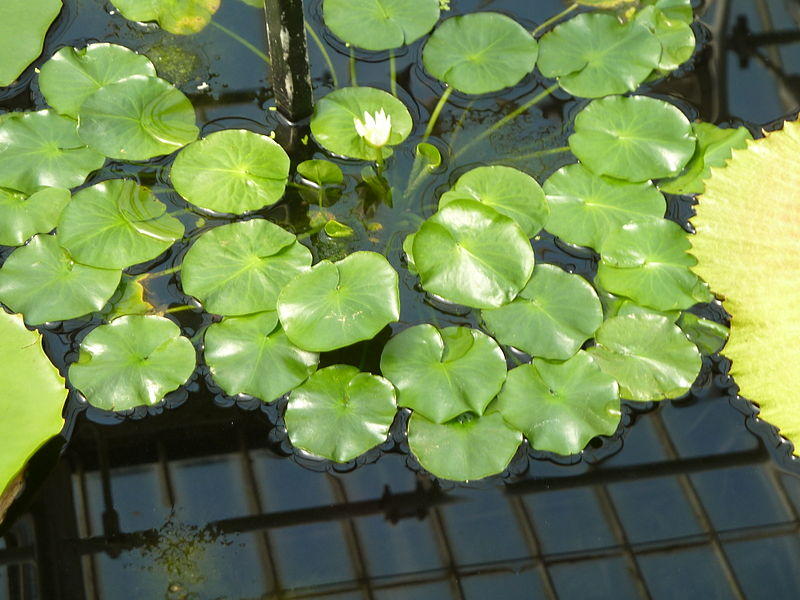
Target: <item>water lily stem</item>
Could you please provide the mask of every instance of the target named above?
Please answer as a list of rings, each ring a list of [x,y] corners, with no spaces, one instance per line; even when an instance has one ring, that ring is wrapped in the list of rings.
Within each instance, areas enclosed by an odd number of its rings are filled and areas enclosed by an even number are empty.
[[[238,42],[248,49],[257,56],[262,59],[265,63],[270,64],[270,59],[266,54],[250,42],[235,32],[228,28],[213,20],[210,23],[219,30]]]
[[[379,177],[382,177],[384,169],[384,164],[383,149],[380,147],[375,148],[376,152],[377,173]]]
[[[331,74],[334,87],[338,88],[339,84],[337,74],[330,55],[321,39],[308,21],[304,20],[305,27],[308,33],[315,43],[322,54],[325,61]]]
[[[196,309],[197,307],[189,305],[181,305],[179,306],[171,307],[163,311],[164,314],[169,314],[179,312]]]
[[[171,268],[156,272],[148,272],[140,276],[136,277],[136,281],[141,282],[151,279],[159,278],[160,277],[173,274],[180,271],[183,265],[178,265]]]
[[[452,93],[453,89],[452,87],[447,87],[435,107],[431,116],[423,137],[423,141],[428,139],[433,131],[434,127],[444,106]]]
[[[545,149],[522,155],[515,155],[513,160],[520,160],[529,158],[533,158],[568,152],[572,149],[568,146],[564,146],[555,148]]]
[[[531,33],[534,36],[546,29],[551,25],[555,23],[568,15],[579,7],[578,3],[573,3],[564,10],[556,15],[548,19],[535,28]]]
[[[391,93],[397,98],[397,85],[396,58],[393,49],[389,51],[390,78]]]
[[[354,51],[352,46],[349,51],[349,62],[350,84],[353,86],[358,86],[357,79],[356,67],[356,63]]]

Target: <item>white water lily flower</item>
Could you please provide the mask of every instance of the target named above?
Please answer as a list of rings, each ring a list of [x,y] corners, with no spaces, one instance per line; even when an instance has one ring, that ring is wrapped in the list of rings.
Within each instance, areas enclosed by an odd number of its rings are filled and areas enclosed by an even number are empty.
[[[358,118],[354,118],[354,125],[357,132],[369,145],[375,148],[380,148],[386,145],[389,139],[391,131],[391,117],[387,115],[382,108],[374,114],[374,116],[365,111],[363,121]]]

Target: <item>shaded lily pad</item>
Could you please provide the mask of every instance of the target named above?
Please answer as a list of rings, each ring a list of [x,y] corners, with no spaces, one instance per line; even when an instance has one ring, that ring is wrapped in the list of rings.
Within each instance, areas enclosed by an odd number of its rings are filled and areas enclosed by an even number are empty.
[[[206,27],[220,6],[221,0],[112,0],[112,3],[126,19],[142,22],[155,21],[165,30],[173,34],[186,35],[197,33]]]
[[[61,11],[62,0],[3,0],[0,4],[0,87],[11,85],[22,72],[41,54],[46,33],[52,23]]]
[[[262,208],[280,200],[284,192],[288,176],[290,161],[284,149],[269,137],[244,130],[225,130],[212,133],[205,138],[189,145],[178,154],[171,169],[170,176],[176,191],[190,203],[202,208],[218,212],[240,214]]]
[[[111,321],[120,316],[131,315],[141,315],[148,314],[154,311],[155,307],[145,299],[145,291],[143,286],[140,281],[131,276],[123,275],[120,285],[114,295],[110,300],[111,307],[108,313],[105,317],[105,321]]]
[[[613,435],[617,429],[621,416],[618,384],[613,377],[604,373],[585,351],[581,351],[563,363],[555,363],[537,359],[531,364],[523,364],[511,370],[496,403],[491,408],[500,412],[509,424],[523,432],[533,448],[563,455],[580,453],[591,439],[599,435]]]
[[[425,45],[423,52],[423,64],[431,75],[462,93],[471,94],[485,94],[514,86],[533,70],[538,54],[538,43],[519,23],[504,15],[492,12],[477,12],[471,14],[451,17],[438,26]]]
[[[132,315],[119,317],[108,324],[101,325],[92,330],[81,342],[78,360],[70,365],[68,373],[69,382],[79,390],[90,404],[101,409],[119,411],[132,409],[138,406],[158,404],[167,393],[175,390],[185,383],[194,371],[196,363],[195,349],[187,338],[181,336],[180,328],[169,319],[153,315],[147,316]]]
[[[534,256],[529,240],[514,220],[475,200],[456,200],[448,204],[423,223],[414,237],[412,250],[415,264],[423,286],[426,290],[451,302],[479,308],[494,308],[510,302],[526,284],[533,270]]]
[[[285,413],[286,430],[293,445],[311,454],[341,463],[348,462],[386,440],[390,426],[396,414],[395,393],[391,384],[382,377],[360,372],[356,367],[345,365],[335,365],[321,370],[312,375],[307,382],[292,392]]]
[[[558,360],[565,360],[573,356],[594,333],[603,321],[603,313],[599,298],[590,283],[579,275],[568,273],[557,266],[538,263],[531,278],[517,298],[500,308],[480,311],[488,329],[500,343],[512,346],[536,357]]]
[[[340,167],[331,161],[319,159],[314,159],[301,162],[297,167],[297,173],[306,180],[319,187],[341,185],[344,180],[343,173]]]
[[[0,244],[10,246],[21,246],[36,233],[47,233],[53,230],[57,224],[62,211],[70,200],[70,194],[68,190],[61,188],[45,188],[29,196],[12,190],[0,188]]]
[[[659,10],[669,19],[682,21],[687,24],[691,25],[694,19],[692,0],[640,0],[643,7],[652,6]]]
[[[696,345],[703,354],[710,355],[721,351],[725,344],[729,336],[730,332],[729,328],[719,323],[700,317],[688,312],[683,312],[677,321],[677,325],[681,328],[691,342]]]
[[[301,384],[316,370],[319,358],[318,354],[302,350],[290,342],[278,323],[277,313],[270,311],[242,317],[226,317],[222,322],[213,324],[206,330],[204,356],[215,382],[229,395],[246,394],[271,402]]]
[[[283,288],[278,299],[277,309],[280,320],[288,337],[293,343],[306,350],[320,352],[332,350],[372,338],[387,325],[399,319],[399,293],[397,273],[383,256],[377,253],[360,251],[351,254],[336,263],[324,260],[298,275]]]
[[[229,316],[235,316],[275,309],[279,292],[291,279],[311,265],[312,259],[310,251],[296,240],[295,235],[264,219],[255,219],[216,227],[202,234],[190,248],[185,257],[181,271],[181,281],[184,292],[197,298],[209,312]]]
[[[499,391],[506,377],[506,364],[504,355],[495,341],[480,331],[466,327],[448,327],[440,330],[430,324],[421,324],[405,330],[391,339],[386,345],[381,356],[381,371],[398,389],[398,405],[410,408],[436,423],[443,423],[469,411],[481,414]]]
[[[415,235],[413,232],[405,237],[402,244],[402,249],[406,258],[406,266],[409,272],[415,275],[418,273],[413,256],[413,242]]]
[[[30,240],[27,245],[16,249],[8,258],[0,269],[0,301],[16,312],[23,312],[26,323],[32,325],[75,318],[101,309],[114,293],[120,280],[121,270],[101,269],[76,263],[59,244],[55,236],[37,235]]]

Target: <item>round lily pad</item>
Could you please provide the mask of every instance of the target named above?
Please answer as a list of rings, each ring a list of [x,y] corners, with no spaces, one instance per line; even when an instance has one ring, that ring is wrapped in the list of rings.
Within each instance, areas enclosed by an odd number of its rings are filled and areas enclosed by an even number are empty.
[[[701,356],[695,345],[689,341],[680,328],[667,318],[657,315],[631,314],[612,318],[605,321],[596,334],[596,345],[588,351],[603,371],[619,382],[621,398],[638,401],[652,401],[678,397],[688,392],[699,373],[702,363]]]
[[[615,16],[601,13],[585,13],[565,21],[543,36],[540,41],[539,69],[545,77],[557,78],[559,85],[567,92],[577,97],[597,98],[613,94],[620,94],[635,90],[659,65],[662,52],[661,43],[648,27],[636,21],[621,23]]]
[[[279,292],[294,277],[311,265],[312,257],[310,251],[298,242],[295,235],[264,219],[255,219],[216,227],[202,234],[190,248],[184,259],[181,271],[181,281],[184,292],[197,298],[209,312],[229,316],[243,315],[275,309]]]
[[[55,236],[37,235],[24,246],[17,249],[11,254],[0,269],[0,301],[16,312],[23,312],[27,324],[33,325],[76,318],[101,309],[114,293],[120,280],[121,270],[102,269],[76,263],[59,244]]]
[[[440,18],[439,0],[415,0],[411,3],[407,0],[325,0],[323,4],[323,15],[325,23],[335,35],[351,45],[374,51],[388,50],[410,44],[429,32]]]
[[[590,283],[577,274],[568,273],[557,266],[539,263],[535,268],[531,279],[517,297],[510,303],[496,309],[484,310],[480,313],[488,329],[500,343],[512,346],[536,357],[557,360],[566,360],[573,356],[594,333],[603,321],[603,313],[599,298]]]
[[[664,101],[644,96],[613,96],[593,101],[576,116],[574,125],[575,131],[569,138],[570,149],[586,167],[596,174],[637,182],[674,176],[680,173],[695,151],[695,138],[688,119],[678,108]]]
[[[314,159],[301,162],[297,167],[297,173],[307,181],[318,187],[342,185],[344,179],[343,172],[339,166],[331,161],[319,159]]]
[[[413,240],[412,253],[423,287],[428,291],[454,303],[480,308],[494,308],[510,302],[528,282],[534,267],[534,254],[529,240],[514,220],[477,201],[471,200],[456,200],[446,205],[421,225]]]
[[[399,290],[397,273],[382,255],[372,252],[354,252],[336,263],[325,260],[318,263],[313,268],[298,275],[283,288],[278,299],[277,309],[279,317],[289,339],[303,349],[318,352],[333,350],[372,338],[387,325],[399,319]]]
[[[495,12],[478,12],[447,19],[438,26],[425,45],[423,52],[423,63],[429,74],[464,94],[485,94],[514,86],[533,70],[538,54],[538,44],[531,34],[510,17]]]
[[[656,8],[664,14],[668,19],[682,21],[687,24],[692,24],[694,17],[692,4],[692,0],[641,0],[641,4],[645,7],[652,6]]]
[[[190,144],[178,154],[172,166],[170,176],[176,191],[190,203],[202,208],[222,213],[240,214],[262,208],[280,200],[284,192],[289,172],[290,160],[284,149],[269,137],[244,130],[226,130],[213,133],[203,139]]]
[[[444,424],[437,424],[416,413],[411,416],[408,427],[408,439],[410,450],[424,468],[437,477],[457,481],[477,480],[500,473],[507,467],[522,442],[522,434],[508,425],[499,413],[493,412],[480,417],[467,415]]]
[[[195,140],[199,132],[195,122],[194,108],[188,98],[169,83],[159,78],[136,75],[100,88],[86,99],[79,110],[79,134],[84,141],[95,150],[111,158],[133,161],[144,161],[154,157],[169,154]]]
[[[504,355],[495,341],[480,331],[466,327],[451,327],[440,329],[428,324],[421,324],[405,330],[387,343],[381,357],[381,372],[398,388],[398,405],[411,408],[436,423],[443,423],[469,411],[480,415],[500,390],[506,376],[506,364]]]
[[[221,0],[112,0],[113,4],[126,19],[142,22],[155,21],[167,32],[180,35],[190,35],[198,32],[205,28],[219,8]]]
[[[613,435],[617,429],[621,416],[618,384],[613,377],[604,373],[585,352],[581,351],[567,361],[559,363],[536,359],[532,364],[523,364],[510,371],[506,382],[492,409],[500,412],[509,424],[523,432],[534,449],[569,455],[581,452],[591,439],[599,435]]]
[[[595,175],[579,163],[563,167],[554,173],[543,185],[550,211],[546,229],[551,233],[569,243],[598,249],[605,237],[627,223],[663,217],[666,211],[666,200],[651,182],[632,183]]]
[[[76,117],[82,104],[90,95],[106,85],[136,75],[156,77],[156,69],[148,58],[122,46],[106,43],[89,44],[83,49],[68,47],[61,48],[55,55],[42,65],[39,80],[40,89],[48,104],[61,114]]]
[[[396,413],[395,392],[391,384],[382,377],[360,372],[356,367],[345,365],[335,365],[321,370],[312,375],[307,382],[292,392],[285,412],[285,423],[289,438],[293,445],[311,454],[341,463],[350,461],[386,440],[388,432]]]
[[[657,75],[666,74],[676,69],[690,58],[694,52],[696,41],[695,36],[690,24],[680,19],[672,19],[655,6],[647,6],[637,12],[634,22],[639,23],[648,28],[654,35],[661,46],[661,54],[658,64]]]
[[[387,146],[394,146],[400,144],[407,138],[413,127],[413,121],[405,105],[391,94],[378,89],[367,87],[350,87],[336,90],[328,94],[318,101],[311,122],[311,130],[317,142],[326,149],[335,154],[347,157],[372,161],[377,159],[377,151],[358,134],[354,122],[355,118],[364,121],[364,112],[373,115],[382,109],[391,121],[391,130]],[[385,158],[391,153],[391,149],[385,146],[381,151]]]
[[[157,257],[183,236],[184,228],[180,221],[166,214],[166,206],[147,189],[131,180],[114,179],[83,189],[76,193],[63,212],[58,227],[58,240],[77,262],[97,267],[122,269]]]
[[[31,195],[43,187],[58,187],[69,189],[83,184],[88,174],[102,167],[105,161],[104,156],[86,145],[78,135],[77,122],[69,117],[59,115],[49,109],[37,112],[5,114],[0,122],[0,187],[5,187]]]
[[[229,395],[246,394],[271,402],[301,384],[316,370],[319,358],[318,354],[302,350],[289,341],[279,324],[277,314],[273,311],[240,317],[227,317],[222,322],[213,324],[206,330],[205,337],[204,356],[215,382]]]
[[[80,391],[90,404],[101,409],[119,411],[132,409],[138,406],[158,404],[167,393],[175,390],[186,382],[196,367],[196,351],[187,338],[181,336],[180,328],[169,319],[158,316],[129,315],[117,318],[110,323],[96,327],[81,342],[78,360],[69,367],[68,376],[70,383]]]
[[[68,190],[61,188],[45,188],[29,196],[16,191],[0,188],[0,244],[10,246],[21,246],[36,233],[47,233],[53,230],[57,224],[62,211],[70,200],[70,194]]]
[[[515,220],[528,237],[532,238],[540,231],[548,217],[549,211],[542,189],[534,178],[519,170],[504,166],[486,166],[472,169],[460,177],[452,189],[442,195],[439,201],[439,209],[453,201],[467,199],[476,200],[491,207],[501,214]]]

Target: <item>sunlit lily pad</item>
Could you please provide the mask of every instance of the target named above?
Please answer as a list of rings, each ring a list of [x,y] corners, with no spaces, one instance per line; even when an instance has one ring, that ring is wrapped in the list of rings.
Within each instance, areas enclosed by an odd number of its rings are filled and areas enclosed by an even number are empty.
[[[203,139],[189,145],[178,154],[173,164],[170,176],[176,191],[189,202],[196,206],[218,212],[239,214],[259,209],[275,203],[282,197],[288,177],[290,160],[284,149],[269,137],[244,130],[225,130],[213,133]]]
[[[8,258],[0,269],[0,301],[14,311],[24,313],[26,323],[31,325],[76,318],[101,309],[114,293],[120,280],[121,270],[100,269],[76,263],[59,244],[55,236],[37,235],[26,245],[15,250]]]
[[[506,364],[504,355],[495,341],[480,331],[465,327],[449,327],[440,330],[430,324],[422,324],[407,329],[393,338],[386,344],[381,357],[381,372],[398,388],[398,405],[411,408],[436,423],[444,423],[469,410],[480,415],[499,391],[506,376]]]
[[[95,150],[111,158],[135,161],[144,161],[154,157],[171,153],[196,139],[199,131],[196,125],[194,108],[188,98],[169,83],[159,78],[136,75],[115,83],[108,84],[89,96],[82,105],[79,112],[79,133],[81,138]]]
[[[197,33],[206,27],[220,6],[221,0],[111,0],[114,5],[124,17],[130,20],[142,22],[155,21],[165,30],[173,34],[186,35]]]
[[[690,58],[694,52],[696,41],[694,33],[690,25],[681,19],[672,19],[655,6],[648,6],[637,12],[634,22],[645,26],[658,40],[661,46],[661,53],[657,70],[659,74],[666,74],[676,69]]]
[[[719,352],[724,346],[729,336],[730,332],[729,328],[719,323],[703,318],[697,316],[689,312],[683,312],[680,316],[676,323],[686,335],[691,342],[694,343],[703,354],[710,355]]]
[[[572,151],[585,166],[595,173],[635,182],[675,176],[680,173],[695,151],[695,138],[689,121],[678,108],[664,101],[644,96],[613,96],[593,101],[575,117],[575,132],[569,137],[569,145]]]
[[[688,392],[699,373],[702,363],[700,354],[695,346],[673,322],[663,316],[638,314],[614,317],[605,321],[596,334],[596,345],[588,351],[603,371],[619,382],[621,398],[638,401],[651,401],[679,397]]]
[[[640,0],[644,7],[652,6],[658,9],[670,20],[678,20],[690,25],[694,19],[692,0]]]
[[[356,367],[345,365],[335,365],[321,370],[312,375],[307,382],[292,392],[285,413],[286,430],[293,445],[311,454],[341,463],[348,462],[386,440],[389,429],[396,413],[395,392],[391,384],[382,377],[360,372]]]
[[[496,403],[491,408],[500,412],[509,424],[523,432],[533,448],[563,455],[580,453],[591,439],[599,435],[613,435],[617,429],[621,416],[618,385],[614,378],[602,372],[587,353],[581,351],[562,364],[537,359],[531,364],[523,364],[511,370]]]
[[[0,188],[0,244],[10,246],[21,246],[36,233],[47,233],[53,230],[57,224],[62,211],[70,200],[70,192],[62,188],[44,188],[30,196],[11,190]]]
[[[425,45],[423,52],[423,63],[429,73],[458,91],[468,94],[485,94],[514,86],[533,70],[538,54],[538,44],[529,32],[510,17],[495,12],[478,12],[447,19],[438,26]]]
[[[81,342],[78,360],[70,365],[68,376],[70,383],[77,388],[92,405],[105,410],[122,411],[145,405],[154,405],[161,401],[165,395],[183,385],[195,369],[196,353],[190,341],[180,335],[180,328],[166,317],[151,316],[122,316],[107,324],[96,327]]]
[[[118,288],[114,295],[109,301],[111,306],[107,314],[103,314],[106,321],[110,321],[120,316],[131,315],[142,315],[152,313],[155,309],[153,305],[145,299],[145,291],[141,282],[136,278],[124,274]]]
[[[58,239],[62,246],[68,250],[74,260],[87,265],[104,268],[123,268],[155,258],[183,236],[184,228],[180,221],[166,214],[166,206],[161,202],[146,188],[138,185],[132,180],[114,179],[83,189],[76,193],[63,212],[58,227]]]
[[[246,394],[271,402],[304,382],[316,369],[319,358],[318,354],[302,350],[290,342],[280,327],[276,312],[270,311],[242,317],[227,317],[222,322],[213,324],[206,330],[205,337],[204,357],[215,382],[229,395]]]
[[[573,356],[594,333],[603,321],[603,313],[599,298],[590,283],[579,275],[568,273],[557,266],[539,263],[535,268],[531,279],[517,297],[510,303],[496,309],[482,310],[481,315],[488,329],[500,343],[518,348],[533,356],[557,360],[565,360]]]
[[[181,274],[181,280],[184,292],[199,299],[207,311],[225,316],[235,316],[275,309],[279,292],[296,275],[311,265],[312,259],[310,251],[296,240],[295,235],[266,220],[256,219],[216,227],[201,235],[190,248],[184,259]]]
[[[318,159],[304,161],[297,165],[297,173],[307,181],[319,187],[341,185],[344,180],[343,172],[339,166],[331,161]]]
[[[534,256],[529,240],[514,220],[475,200],[457,200],[448,204],[422,224],[413,241],[413,256],[423,287],[428,291],[454,303],[480,308],[494,308],[510,302],[526,284],[533,270]]]
[[[318,352],[328,351],[372,338],[387,325],[399,319],[399,290],[397,273],[382,255],[372,252],[356,252],[335,263],[325,260],[318,263],[313,268],[298,275],[283,288],[278,299],[278,315],[289,339],[303,349]]]
[[[62,0],[3,0],[0,4],[0,87],[8,86],[41,54],[46,32],[61,10]]]

